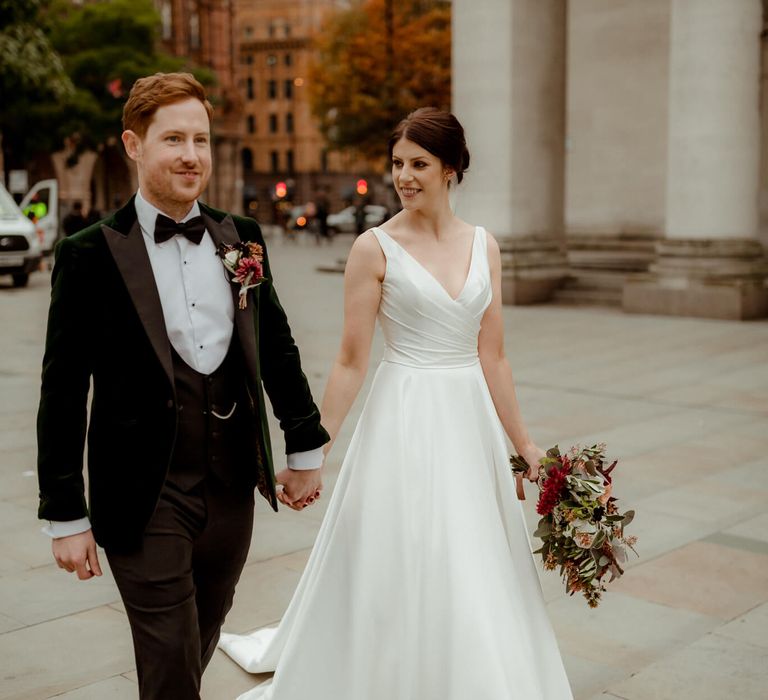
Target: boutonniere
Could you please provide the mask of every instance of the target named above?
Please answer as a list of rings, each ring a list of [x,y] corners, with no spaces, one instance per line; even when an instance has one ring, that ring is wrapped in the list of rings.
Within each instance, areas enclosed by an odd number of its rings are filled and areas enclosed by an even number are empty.
[[[234,244],[220,243],[217,253],[222,259],[224,266],[231,275],[230,280],[233,284],[240,284],[238,308],[245,309],[247,305],[247,294],[248,290],[259,285],[265,279],[263,273],[263,249],[261,245],[251,242],[239,242]]]

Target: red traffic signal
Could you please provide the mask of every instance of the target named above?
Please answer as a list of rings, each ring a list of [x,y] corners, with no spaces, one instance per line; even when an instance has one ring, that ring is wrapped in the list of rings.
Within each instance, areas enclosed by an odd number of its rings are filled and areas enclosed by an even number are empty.
[[[367,194],[368,190],[368,182],[364,179],[359,179],[356,184],[356,191],[358,195],[363,195]]]
[[[285,182],[278,182],[275,186],[275,193],[276,197],[282,199],[287,195],[287,186]]]

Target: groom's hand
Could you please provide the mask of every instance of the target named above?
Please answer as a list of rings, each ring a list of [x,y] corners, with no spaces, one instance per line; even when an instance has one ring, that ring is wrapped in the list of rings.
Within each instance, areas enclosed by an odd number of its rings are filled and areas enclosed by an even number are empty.
[[[298,470],[287,468],[276,475],[276,481],[283,486],[283,490],[278,492],[277,497],[284,504],[296,510],[300,510],[317,500],[323,487],[322,480],[322,469]]]
[[[91,529],[84,532],[67,537],[57,538],[52,541],[52,548],[54,557],[59,567],[69,572],[76,572],[79,580],[87,580],[94,576],[102,576],[102,571],[98,560],[96,544]]]

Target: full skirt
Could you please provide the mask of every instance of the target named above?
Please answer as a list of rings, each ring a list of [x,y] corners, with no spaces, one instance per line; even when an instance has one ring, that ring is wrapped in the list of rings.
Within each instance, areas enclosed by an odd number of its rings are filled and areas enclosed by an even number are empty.
[[[279,626],[244,636],[223,634],[219,645],[246,670],[256,673],[275,672],[273,678],[241,696],[239,700],[567,700],[572,697],[557,644],[545,610],[521,508],[515,494],[505,438],[479,364],[450,369],[418,368],[382,361],[352,439],[314,547],[295,594]]]

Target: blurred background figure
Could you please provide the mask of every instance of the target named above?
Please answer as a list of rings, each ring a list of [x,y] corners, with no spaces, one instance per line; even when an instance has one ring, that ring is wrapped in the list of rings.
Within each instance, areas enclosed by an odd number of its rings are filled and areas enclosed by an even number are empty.
[[[97,222],[103,218],[101,211],[94,206],[91,206],[86,217],[86,224],[90,225]]]
[[[23,213],[34,222],[36,222],[43,218],[47,214],[48,210],[46,203],[42,201],[38,193],[35,193],[28,204],[23,208]]]
[[[330,204],[326,188],[322,188],[317,195],[315,203],[315,216],[317,232],[317,239],[318,243],[326,240],[330,242],[331,238],[331,233],[328,224],[328,219]]]
[[[74,201],[71,212],[63,219],[62,226],[65,236],[71,236],[89,225],[89,221],[83,213],[83,206],[81,201]]]

